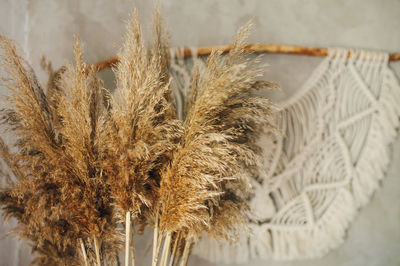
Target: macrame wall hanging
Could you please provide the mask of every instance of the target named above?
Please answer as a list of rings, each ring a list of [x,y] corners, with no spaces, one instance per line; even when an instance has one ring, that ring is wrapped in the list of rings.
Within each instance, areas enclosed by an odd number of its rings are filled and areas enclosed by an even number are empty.
[[[233,244],[222,244],[204,235],[201,241],[194,248],[193,253],[214,262],[243,263],[255,258],[271,258],[279,260],[285,260],[320,257],[343,242],[346,232],[359,208],[366,204],[384,176],[389,162],[390,154],[389,144],[394,140],[399,121],[400,109],[400,88],[397,79],[388,65],[389,54],[360,50],[328,49],[328,55],[314,71],[305,84],[289,99],[278,104],[282,109],[276,117],[276,124],[283,134],[268,133],[261,145],[265,147],[264,173],[260,180],[253,180],[253,196],[250,200],[254,215],[250,219],[251,233],[242,235],[240,241]],[[172,65],[175,93],[179,110],[183,110],[184,98],[190,85],[191,64],[183,61],[183,53],[178,52],[173,57]],[[196,49],[191,49],[191,54],[195,56]]]

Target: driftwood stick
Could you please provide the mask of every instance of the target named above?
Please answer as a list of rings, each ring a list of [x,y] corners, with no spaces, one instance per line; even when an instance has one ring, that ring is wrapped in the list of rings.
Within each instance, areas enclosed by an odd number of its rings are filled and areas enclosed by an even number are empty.
[[[266,44],[249,44],[245,46],[245,50],[249,52],[260,53],[270,53],[293,54],[301,55],[316,56],[323,57],[328,55],[328,49],[326,48],[311,47],[299,46],[288,45]],[[229,52],[232,47],[231,45],[224,45],[222,46],[218,46],[202,47],[197,49],[197,55],[202,56],[206,56],[210,54],[213,50],[217,50],[221,51],[225,53]],[[110,67],[118,63],[118,57],[115,56],[110,58],[97,62],[93,64],[99,71]],[[184,58],[188,58],[192,56],[192,50],[188,48],[176,48],[183,53]],[[389,61],[395,61],[400,60],[400,53],[394,53],[389,55]]]

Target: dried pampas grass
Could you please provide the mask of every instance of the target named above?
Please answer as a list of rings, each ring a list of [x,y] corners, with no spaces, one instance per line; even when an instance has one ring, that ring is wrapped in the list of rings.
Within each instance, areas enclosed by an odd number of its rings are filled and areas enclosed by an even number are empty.
[[[154,40],[150,48],[145,47],[136,10],[128,24],[124,43],[119,53],[120,62],[114,69],[117,84],[114,93],[105,89],[94,68],[84,63],[80,41],[76,40],[74,65],[66,65],[54,73],[49,65],[50,78],[46,94],[39,84],[32,70],[20,56],[11,41],[2,36],[3,64],[6,75],[2,82],[10,89],[9,107],[2,109],[2,122],[16,137],[16,148],[11,151],[0,138],[0,155],[11,174],[4,170],[0,171],[6,181],[0,193],[0,202],[6,217],[15,217],[19,223],[15,232],[20,236],[30,240],[37,256],[34,263],[41,265],[116,265],[125,238],[125,265],[134,264],[133,232],[149,226],[154,228],[153,252],[153,265],[186,265],[191,247],[204,231],[216,238],[234,242],[239,232],[247,225],[249,177],[258,174],[261,150],[255,141],[266,128],[271,129],[270,118],[274,108],[269,99],[253,94],[256,90],[274,87],[273,83],[258,81],[262,73],[258,58],[248,59],[243,49],[251,24],[241,28],[234,41],[233,48],[226,57],[215,51],[208,58],[205,68],[195,67],[184,121],[178,120],[171,94],[168,46],[168,36],[163,29],[159,6],[154,15]]]
[[[172,151],[176,149],[179,140],[182,134],[180,123],[177,119],[175,108],[171,100],[171,92],[168,67],[167,38],[161,30],[161,18],[158,8],[154,16],[154,43],[150,50],[145,48],[136,9],[127,27],[127,33],[123,47],[119,54],[120,62],[114,70],[117,82],[116,89],[110,100],[111,108],[106,121],[104,129],[101,133],[101,142],[103,161],[102,168],[107,178],[106,182],[110,185],[111,196],[115,201],[115,206],[122,222],[126,218],[126,244],[125,259],[129,258],[130,226],[131,221],[143,227],[155,217],[155,207],[158,201],[161,171],[170,160]]]
[[[79,265],[81,253],[78,240],[83,239],[88,249],[93,249],[97,255],[101,253],[105,261],[113,262],[120,245],[121,232],[117,228],[115,212],[112,208],[108,185],[104,182],[99,166],[98,132],[101,125],[101,110],[99,96],[103,84],[97,77],[94,69],[88,69],[83,62],[79,41],[75,48],[76,66],[68,65],[61,75],[53,75],[52,83],[57,87],[50,101],[38,83],[34,74],[23,59],[18,56],[15,46],[8,39],[1,37],[3,52],[3,66],[8,76],[3,79],[6,85],[12,93],[10,99],[10,108],[3,112],[3,124],[17,136],[17,152],[12,153],[3,147],[2,157],[18,180],[2,189],[0,198],[6,216],[18,218],[19,223],[16,232],[22,237],[33,241],[33,251],[39,254],[35,261],[39,264],[62,265]],[[99,241],[100,251],[96,252],[95,243]],[[95,260],[88,251],[89,260]]]
[[[262,74],[258,58],[247,59],[244,52],[245,42],[251,23],[239,30],[233,44],[233,48],[227,56],[223,57],[220,52],[213,52],[207,60],[205,69],[201,71],[197,65],[192,78],[192,89],[189,105],[183,127],[184,132],[178,147],[174,153],[170,164],[162,175],[160,196],[161,212],[159,224],[161,235],[166,237],[164,245],[167,249],[171,242],[171,235],[182,239],[185,244],[181,255],[174,254],[172,260],[181,260],[181,264],[186,264],[190,245],[197,240],[204,231],[219,239],[235,240],[238,231],[246,226],[246,214],[249,209],[247,202],[250,176],[256,175],[260,161],[261,149],[256,144],[257,137],[267,128],[272,128],[270,120],[274,107],[268,99],[252,94],[255,90],[275,87],[272,83],[256,81]],[[174,245],[172,250],[178,249]]]

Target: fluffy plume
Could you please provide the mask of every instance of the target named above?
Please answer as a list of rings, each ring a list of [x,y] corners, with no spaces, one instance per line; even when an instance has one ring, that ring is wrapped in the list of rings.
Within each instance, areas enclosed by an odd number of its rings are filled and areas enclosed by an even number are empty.
[[[3,65],[9,77],[3,79],[11,92],[10,102],[12,106],[3,116],[5,125],[17,135],[17,152],[11,153],[6,149],[2,148],[2,157],[19,181],[2,189],[0,199],[6,216],[18,218],[19,224],[15,231],[22,237],[32,241],[33,251],[39,253],[35,263],[48,265],[79,265],[81,260],[78,239],[101,239],[104,260],[112,262],[120,245],[120,234],[117,230],[107,186],[103,181],[98,165],[98,153],[97,140],[101,116],[98,95],[103,86],[97,78],[93,69],[88,70],[83,62],[79,42],[75,48],[76,66],[67,66],[52,82],[58,86],[50,102],[41,88],[33,72],[18,55],[15,47],[8,39],[1,37],[1,43],[3,50]]]
[[[102,167],[104,174],[121,221],[125,218],[125,265],[129,260],[129,253],[131,222],[133,216],[133,225],[138,225],[142,228],[153,221],[156,217],[161,171],[170,160],[172,152],[176,149],[177,144],[182,134],[182,127],[181,122],[177,120],[175,108],[172,102],[168,64],[168,45],[167,38],[161,29],[161,17],[158,7],[154,17],[154,43],[150,49],[145,47],[136,9],[128,24],[123,49],[118,54],[120,61],[114,70],[116,78],[116,90],[110,98],[110,108],[104,129],[101,133]]]
[[[167,45],[160,27],[161,20],[157,11],[155,18],[155,39],[153,47],[149,50],[145,48],[138,19],[137,10],[129,22],[123,48],[119,54],[120,62],[114,71],[117,79],[117,86],[111,101],[112,108],[102,138],[103,155],[106,159],[103,167],[107,175],[113,197],[116,201],[116,205],[122,215],[129,211],[136,216],[152,206],[157,202],[160,179],[160,172],[164,165],[169,162],[171,155],[181,135],[181,122],[176,119],[175,108],[171,101],[171,92],[169,80]]]
[[[184,124],[184,133],[178,148],[173,157],[171,164],[162,176],[160,200],[162,207],[160,223],[161,230],[167,232],[182,232],[194,241],[204,229],[217,238],[234,239],[235,231],[242,228],[246,221],[248,181],[248,176],[256,174],[261,150],[256,144],[257,137],[267,128],[271,128],[270,118],[273,111],[273,107],[269,100],[263,97],[252,94],[256,89],[274,87],[272,83],[256,81],[262,74],[258,58],[252,59],[246,59],[243,50],[250,25],[240,30],[235,39],[231,52],[224,58],[220,52],[212,52],[206,63],[206,68],[202,71],[196,70],[193,75],[191,103]]]

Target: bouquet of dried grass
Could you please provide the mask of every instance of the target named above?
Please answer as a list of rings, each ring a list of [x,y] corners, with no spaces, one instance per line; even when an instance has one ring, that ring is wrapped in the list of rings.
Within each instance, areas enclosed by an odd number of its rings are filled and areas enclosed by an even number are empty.
[[[249,176],[257,174],[261,151],[255,142],[265,128],[271,128],[270,119],[273,107],[269,100],[252,93],[256,90],[274,87],[272,83],[257,81],[262,72],[257,59],[246,59],[244,48],[250,25],[241,29],[235,38],[233,48],[226,57],[215,51],[207,60],[205,69],[196,66],[192,79],[191,94],[184,121],[178,120],[171,94],[169,70],[168,37],[162,30],[160,13],[157,7],[154,18],[154,41],[151,48],[145,47],[136,10],[128,25],[124,44],[119,54],[120,62],[114,69],[117,82],[116,90],[112,93],[104,88],[94,69],[84,63],[79,39],[75,47],[75,65],[69,65],[51,73],[46,94],[39,84],[32,70],[18,54],[12,42],[4,37],[0,39],[3,52],[3,64],[6,75],[3,80],[11,92],[8,108],[2,108],[2,122],[18,139],[12,152],[0,138],[0,156],[12,174],[0,172],[8,182],[0,192],[0,203],[6,216],[18,219],[16,234],[31,241],[33,249],[38,255],[33,263],[45,265],[117,264],[125,233],[125,265],[134,264],[133,234],[136,228],[154,227],[153,254],[153,265],[186,265],[191,246],[204,230],[216,238],[234,241],[238,230],[242,230],[247,221]]]
[[[169,76],[167,46],[164,41],[166,38],[161,29],[161,18],[157,8],[154,18],[154,43],[150,50],[145,48],[136,10],[127,27],[127,33],[123,47],[119,54],[120,62],[114,70],[117,82],[116,89],[110,100],[110,109],[105,123],[105,127],[101,134],[102,160],[102,169],[107,177],[106,181],[110,186],[111,197],[115,200],[115,208],[120,217],[125,217],[126,241],[125,263],[128,264],[130,235],[131,220],[136,224],[144,226],[154,220],[155,214],[154,210],[159,198],[159,186],[162,171],[170,161],[172,152],[177,148],[177,144],[182,134],[181,123],[176,117],[176,112],[172,100]]]
[[[96,254],[96,260],[100,262],[100,253],[105,261],[112,263],[119,248],[121,232],[117,228],[116,217],[109,191],[108,185],[104,180],[100,167],[99,131],[101,126],[101,98],[102,82],[97,78],[95,69],[87,68],[82,59],[82,55],[78,39],[75,48],[75,66],[68,65],[53,76],[52,86],[46,95],[31,70],[23,59],[18,56],[15,46],[7,39],[1,36],[1,44],[4,52],[3,59],[4,70],[9,76],[2,79],[11,92],[10,108],[3,110],[2,122],[17,136],[16,151],[11,153],[2,141],[2,157],[17,179],[1,191],[0,198],[6,216],[17,218],[19,223],[17,231],[20,236],[33,241],[33,248],[39,255],[36,260],[37,264],[78,265],[80,261],[80,242],[85,243],[88,250],[85,255],[89,261],[94,260],[91,250]],[[51,100],[47,96],[52,94]]]
[[[246,214],[249,209],[247,202],[250,176],[256,175],[260,161],[261,149],[255,144],[259,136],[266,128],[272,128],[270,118],[274,107],[267,98],[252,94],[255,90],[275,87],[273,83],[256,81],[262,74],[258,58],[247,59],[244,52],[245,42],[251,25],[250,23],[238,32],[232,45],[232,49],[226,57],[222,57],[221,52],[213,52],[207,60],[205,69],[201,71],[199,66],[195,66],[195,70],[192,79],[191,94],[183,125],[183,135],[168,167],[163,173],[161,181],[160,204],[161,202],[159,226],[161,238],[165,238],[163,251],[161,257],[161,265],[167,265],[168,259],[172,265],[180,260],[182,265],[186,264],[190,247],[200,236],[204,230],[216,238],[232,241],[237,237],[238,230],[243,230],[246,225]],[[170,258],[168,258],[168,249],[173,250]],[[175,240],[171,249],[171,239]]]

